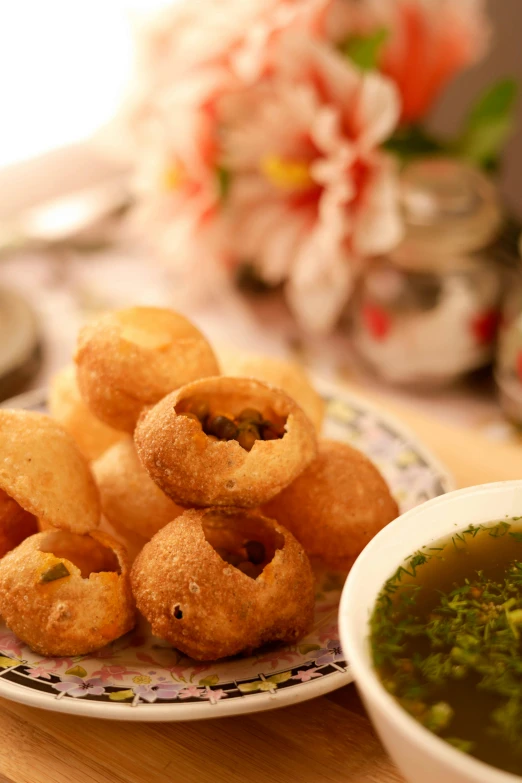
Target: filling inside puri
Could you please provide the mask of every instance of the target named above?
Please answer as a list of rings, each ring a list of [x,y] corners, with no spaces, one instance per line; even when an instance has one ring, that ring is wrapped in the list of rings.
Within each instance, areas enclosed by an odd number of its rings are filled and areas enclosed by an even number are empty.
[[[284,546],[284,537],[268,523],[259,517],[242,513],[224,515],[217,512],[205,515],[202,525],[206,540],[223,560],[255,580],[272,560],[277,550]]]
[[[206,397],[202,395],[189,397],[179,401],[175,409],[177,414],[186,416],[198,422],[205,434],[213,439],[227,441],[236,440],[243,449],[250,451],[257,441],[277,440],[284,437],[287,418],[276,413],[269,405],[261,401],[252,401],[238,396],[233,399],[229,399],[224,395],[214,395]]]
[[[80,569],[82,578],[88,578],[92,573],[107,572],[121,573],[119,562],[114,552],[89,536],[84,536],[64,531],[51,531],[46,534],[39,547],[41,552],[52,554],[56,557],[65,559]],[[61,562],[53,565],[41,575],[42,582],[48,582],[65,577],[70,574],[66,563]]]

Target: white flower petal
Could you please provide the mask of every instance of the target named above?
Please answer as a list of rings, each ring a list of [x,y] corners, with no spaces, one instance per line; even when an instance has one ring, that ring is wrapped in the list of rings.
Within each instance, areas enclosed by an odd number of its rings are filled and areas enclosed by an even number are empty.
[[[372,148],[380,144],[390,136],[398,122],[400,111],[400,99],[398,91],[393,82],[377,73],[371,72],[364,75],[358,98],[358,103],[356,111],[356,121],[360,129],[360,145],[365,150]]]
[[[339,317],[346,303],[353,286],[353,273],[349,258],[343,253],[332,255],[334,251],[327,237],[321,236],[320,231],[301,255],[292,271],[286,290],[288,301],[295,316],[303,328],[311,332],[324,333],[332,329]]]

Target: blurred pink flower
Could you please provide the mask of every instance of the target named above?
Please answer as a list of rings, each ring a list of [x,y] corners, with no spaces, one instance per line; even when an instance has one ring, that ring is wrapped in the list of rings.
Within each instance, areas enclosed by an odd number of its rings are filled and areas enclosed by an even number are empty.
[[[344,37],[352,33],[365,35],[379,28],[387,28],[388,38],[381,53],[380,70],[395,82],[401,95],[402,103],[401,123],[409,123],[417,121],[425,115],[449,80],[460,70],[474,63],[484,54],[489,36],[489,30],[483,0],[337,0],[329,22],[330,33],[337,38]]]
[[[242,82],[257,79],[268,66],[270,46],[279,33],[292,29],[306,31],[308,35],[324,35],[326,15],[334,0],[184,0],[178,1],[152,19],[141,38],[141,72],[149,75],[156,84],[168,85],[173,78],[202,66],[225,66]]]
[[[396,82],[402,97],[402,110],[401,121],[405,123],[416,121],[424,116],[449,80],[460,70],[474,62],[483,54],[487,37],[487,25],[481,0],[397,0],[395,16],[391,24],[392,35],[383,53],[382,71]]]
[[[173,85],[170,90],[152,96],[149,102],[143,103],[134,119],[134,139],[136,154],[135,189],[138,207],[134,216],[138,224],[143,224],[163,256],[167,258],[174,271],[184,272],[188,264],[193,263],[198,271],[216,275],[222,267],[225,252],[224,237],[220,209],[220,192],[218,174],[218,160],[219,152],[214,104],[216,98],[230,87],[229,76],[223,69],[217,67],[210,69],[201,69]]]
[[[399,101],[393,84],[377,73],[363,74],[332,48],[301,36],[281,36],[270,75],[249,89],[223,98],[218,107],[223,121],[222,134],[226,166],[232,171],[232,185],[227,205],[237,259],[254,263],[263,279],[275,284],[286,281],[288,302],[301,324],[311,330],[326,331],[334,325],[350,293],[357,265],[367,256],[388,251],[400,240],[402,228],[396,201],[396,182],[392,160],[377,148],[392,133],[399,115]]]

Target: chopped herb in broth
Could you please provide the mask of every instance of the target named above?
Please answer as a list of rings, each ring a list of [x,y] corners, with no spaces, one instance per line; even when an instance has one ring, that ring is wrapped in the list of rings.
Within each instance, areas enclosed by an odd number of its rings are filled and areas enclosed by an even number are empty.
[[[522,527],[516,519],[469,527],[414,554],[386,583],[378,599],[371,620],[371,639],[374,664],[385,687],[414,718],[453,746],[501,769],[522,775]]]

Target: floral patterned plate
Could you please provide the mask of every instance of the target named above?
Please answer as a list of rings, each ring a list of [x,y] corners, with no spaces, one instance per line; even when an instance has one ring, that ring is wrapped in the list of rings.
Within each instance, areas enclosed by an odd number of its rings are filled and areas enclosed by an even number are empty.
[[[35,654],[4,626],[0,624],[0,696],[42,708],[94,717],[125,720],[158,721],[198,719],[266,710],[319,696],[351,682],[352,677],[339,642],[337,615],[343,577],[339,574],[324,572],[319,574],[315,621],[312,631],[296,645],[263,648],[250,657],[238,657],[215,663],[200,663],[187,658],[163,641],[153,637],[144,620],[133,632],[94,654],[67,658],[44,658]],[[444,468],[404,427],[362,400],[321,383],[327,406],[325,433],[328,437],[346,441],[365,452],[379,466],[389,483],[402,511],[454,488],[453,480]],[[45,395],[40,391],[11,401],[8,405],[45,410]]]

